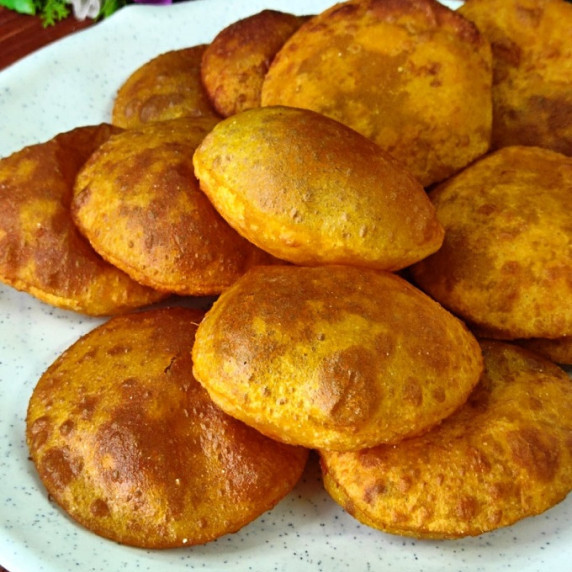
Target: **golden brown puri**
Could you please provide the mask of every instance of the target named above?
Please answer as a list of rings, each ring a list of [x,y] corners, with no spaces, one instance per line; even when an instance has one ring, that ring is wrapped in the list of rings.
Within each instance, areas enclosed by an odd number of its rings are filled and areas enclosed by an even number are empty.
[[[558,364],[567,365],[572,365],[572,335],[551,339],[535,338],[515,340],[518,345],[533,351]]]
[[[263,81],[273,58],[284,43],[309,17],[295,15],[274,10],[264,10],[255,14],[235,22],[221,30],[205,50],[202,58],[201,75],[205,88],[216,110],[225,117],[260,105],[260,95]]]
[[[162,299],[165,295],[140,285],[101,258],[78,231],[73,223],[70,211],[75,177],[89,156],[117,130],[106,124],[81,127],[58,135],[46,142],[26,147],[0,161],[0,280],[6,284],[30,294],[44,302],[61,308],[92,315],[115,314]]]
[[[466,404],[437,427],[423,435],[392,446],[383,446],[360,451],[342,453],[320,451],[325,486],[333,498],[362,523],[389,533],[423,538],[444,539],[478,535],[516,522],[526,517],[539,514],[563,500],[572,488],[572,382],[565,372],[550,362],[521,348],[497,341],[487,341],[482,343],[485,366],[483,377]]]
[[[445,230],[445,241],[438,252],[410,268],[415,283],[446,307],[479,329],[479,335],[505,339],[538,337],[555,338],[572,334],[572,252],[570,245],[572,226],[572,212],[570,208],[572,181],[572,159],[556,152],[539,148],[514,146],[502,149],[475,163],[431,192],[430,196]]]
[[[124,128],[138,127],[147,123],[189,116],[194,117],[218,117],[203,86],[200,73],[201,61],[206,45],[200,45],[171,51],[158,55],[135,70],[120,87],[113,102],[112,123]]]
[[[307,457],[307,450],[274,442],[220,411],[192,376],[191,348],[196,328],[203,315],[199,310],[184,308],[165,308],[116,317],[82,337],[57,359],[41,377],[30,399],[27,418],[27,440],[32,460],[49,494],[73,519],[97,534],[123,544],[149,548],[165,548],[205,543],[237,530],[277,504],[295,485],[302,473]]]
[[[422,432],[439,422],[462,404],[478,381],[482,367],[480,347],[463,323],[403,279],[389,272],[346,266],[332,265],[315,267],[282,266],[260,267],[251,270],[220,296],[199,326],[193,350],[195,377],[223,410],[277,440],[306,447],[350,450],[399,440]]]
[[[82,169],[77,178],[71,212],[78,227],[102,256],[139,282],[158,290],[183,295],[216,295],[254,264],[272,262],[273,258],[241,237],[220,216],[200,189],[193,171],[192,158],[194,150],[214,123],[213,118],[179,118],[149,124],[143,127],[130,129],[113,137],[98,149]]]
[[[493,55],[493,125],[492,144],[494,148],[520,144],[547,148],[572,156],[572,4],[562,0],[468,0],[460,7],[460,13],[477,24],[482,33],[491,43]]]
[[[264,80],[261,97],[261,105],[285,105],[311,109],[343,122],[374,141],[401,161],[425,186],[448,177],[489,149],[492,121],[491,86],[492,79],[490,46],[472,23],[435,0],[352,0],[335,5],[313,18],[292,35],[278,52]]]
[[[278,258],[302,265],[339,263],[393,270],[405,267],[437,250],[443,241],[443,230],[436,218],[434,209],[423,188],[403,167],[371,141],[341,123],[309,110],[278,106],[251,109],[222,120],[205,138],[195,153],[193,163],[201,188],[224,218],[245,238]]]

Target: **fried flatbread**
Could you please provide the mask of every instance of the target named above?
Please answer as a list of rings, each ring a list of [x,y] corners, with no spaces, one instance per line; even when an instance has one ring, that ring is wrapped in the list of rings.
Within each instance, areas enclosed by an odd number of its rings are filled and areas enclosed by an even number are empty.
[[[423,187],[403,167],[371,141],[343,124],[312,111],[278,106],[252,109],[222,120],[205,138],[194,154],[193,163],[201,188],[224,218],[245,238],[276,257],[296,264],[350,264],[390,270],[401,269],[437,250],[443,241],[443,231]]]
[[[70,211],[75,177],[92,153],[111,136],[115,129],[104,124],[79,128],[58,135],[46,142],[26,147],[0,161],[0,280],[10,286],[26,292],[51,305],[91,315],[115,314],[157,301],[166,295],[136,283],[124,273],[102,259],[78,231],[73,222]]]
[[[309,17],[273,10],[264,10],[255,14],[235,22],[221,30],[205,50],[202,58],[201,75],[205,88],[215,108],[222,116],[227,117],[241,111],[259,106],[262,83],[272,60],[284,43]]]
[[[515,340],[516,343],[530,350],[538,353],[558,364],[567,365],[572,365],[572,335],[553,339],[534,338]]]
[[[392,273],[356,267],[330,265],[314,267],[278,266],[253,268],[221,295],[199,326],[193,350],[195,376],[222,409],[271,437],[288,443],[314,448],[345,450],[367,447],[421,433],[442,420],[464,402],[479,379],[482,363],[479,345],[464,324],[403,279]]]
[[[411,267],[411,274],[417,285],[486,336],[504,339],[540,337],[552,339],[572,334],[572,250],[570,246],[570,233],[572,226],[571,194],[572,182],[572,158],[549,150],[531,147],[512,146],[503,148],[476,162],[459,174],[431,191],[430,197],[437,210],[439,220],[445,228],[445,238],[442,249]]]
[[[137,127],[147,123],[189,116],[194,117],[218,117],[203,86],[200,73],[201,61],[206,45],[198,45],[192,47],[169,51],[159,55],[136,69],[120,87],[113,102],[112,117],[112,124],[125,128]]]
[[[187,308],[165,308],[116,317],[82,337],[54,362],[40,379],[30,399],[27,417],[27,439],[32,459],[51,498],[77,522],[97,534],[123,544],[149,548],[165,548],[201,544],[237,530],[271,508],[291,490],[302,474],[308,451],[275,442],[221,412],[192,376],[191,348],[197,324],[202,318],[202,312]]]
[[[321,458],[325,486],[335,500],[362,523],[390,533],[423,538],[455,538],[478,535],[513,523],[526,517],[542,513],[564,499],[572,488],[572,417],[572,381],[565,372],[547,360],[516,346],[496,341],[482,342],[485,365],[483,377],[466,404],[437,427],[422,436],[403,441],[393,447],[383,446],[361,451],[342,453],[322,451]]]
[[[374,141],[401,161],[425,186],[448,177],[489,149],[492,119],[491,89],[492,79],[490,46],[472,22],[434,0],[352,0],[338,4],[315,16],[290,37],[277,54],[264,80],[261,98],[261,105],[285,105],[311,109],[341,121]]]
[[[515,145],[539,146],[572,156],[572,3],[561,0],[468,0],[459,8],[459,12],[475,23],[492,45],[494,78],[493,87],[493,120],[492,143],[493,148]]]
[[[143,127],[130,129],[113,137],[98,149],[78,174],[72,206],[72,213],[78,227],[103,257],[141,283],[159,290],[184,295],[213,295],[219,293],[252,265],[259,263],[272,263],[273,258],[244,239],[221,218],[199,187],[193,171],[192,157],[196,147],[216,122],[211,118],[179,118],[149,124]]]

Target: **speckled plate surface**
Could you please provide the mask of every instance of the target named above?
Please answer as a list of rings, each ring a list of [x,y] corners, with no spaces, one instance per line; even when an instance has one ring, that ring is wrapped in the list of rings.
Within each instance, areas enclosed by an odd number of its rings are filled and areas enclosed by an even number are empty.
[[[496,571],[502,570],[568,572],[572,569],[572,496],[548,512],[505,529],[474,538],[444,542],[417,541],[388,535],[361,525],[344,512],[323,491],[315,457],[311,459],[302,482],[277,507],[237,533],[200,547],[163,551],[148,551],[120,546],[96,536],[78,526],[49,501],[28,458],[24,437],[26,406],[35,383],[47,366],[82,334],[101,322],[41,304],[31,297],[0,285],[0,563],[12,572],[120,571],[124,572],[170,570],[296,571],[359,572],[368,570],[409,572]],[[26,145],[47,140],[55,134],[78,126],[109,120],[112,101],[116,89],[134,69],[163,51],[210,41],[219,30],[232,21],[268,7],[298,13],[314,13],[332,4],[327,0],[198,0],[169,7],[130,6],[98,25],[48,47],[0,73],[0,156],[4,156]],[[460,2],[447,2],[454,7]]]

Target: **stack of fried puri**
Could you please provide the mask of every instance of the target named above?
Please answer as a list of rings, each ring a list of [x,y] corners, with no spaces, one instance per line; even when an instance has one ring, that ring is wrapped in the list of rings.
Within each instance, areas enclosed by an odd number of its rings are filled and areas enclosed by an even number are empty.
[[[271,508],[289,492],[301,476],[308,454],[305,449],[282,444],[270,439],[223,413],[213,404],[205,390],[193,379],[190,349],[201,314],[197,309],[165,308],[116,317],[81,338],[52,364],[39,381],[30,400],[27,418],[27,439],[32,459],[49,494],[72,518],[97,534],[124,544],[150,548],[166,548],[204,543],[237,530]]]
[[[560,347],[559,361],[570,363],[571,354],[563,355],[570,347],[569,338],[572,334],[572,252],[570,248],[572,221],[570,202],[572,183],[572,159],[554,151],[533,147],[512,146],[501,149],[477,162],[431,191],[430,197],[445,228],[445,241],[439,251],[412,266],[411,273],[417,285],[468,323],[481,336],[510,340],[522,339],[554,340],[546,344]]]
[[[79,229],[88,238],[94,249],[106,259],[139,282],[160,291],[193,296],[218,294],[253,264],[272,262],[272,257],[241,237],[221,218],[199,187],[193,171],[192,157],[195,149],[216,122],[211,118],[182,118],[153,122],[143,127],[129,129],[111,138],[92,155],[77,176],[71,212]]]
[[[259,267],[249,271],[219,297],[199,327],[193,350],[194,375],[223,410],[276,440],[319,450],[323,460],[325,484],[334,498],[366,524],[394,533],[420,537],[453,538],[486,532],[546,510],[564,498],[572,487],[572,464],[567,437],[571,428],[561,416],[571,400],[572,385],[565,372],[550,362],[514,346],[482,341],[485,351],[511,361],[510,367],[499,367],[492,357],[487,374],[481,374],[481,348],[463,324],[466,314],[447,313],[442,306],[390,271],[416,269],[442,253],[439,205],[435,221],[403,163],[394,159],[369,139],[321,113],[279,105],[264,105],[264,86],[261,106],[223,119],[201,143],[193,159],[200,186],[224,218],[244,237],[295,266]],[[465,488],[453,480],[437,509],[433,507],[445,478],[436,468],[442,447],[467,472],[499,463],[490,482],[476,474]],[[373,505],[383,490],[383,476],[375,473],[377,450],[395,454],[388,466],[396,466],[395,497],[383,497],[372,511],[355,507],[364,498]],[[360,486],[360,475],[349,484],[330,478],[339,457],[341,473],[351,476],[361,455],[371,463],[374,485]],[[409,468],[408,451],[416,441],[434,461],[425,474]],[[526,380],[508,389],[509,397],[490,393],[486,376],[497,376],[508,385],[514,376]],[[479,434],[499,434],[494,450],[475,453],[472,438]],[[555,252],[563,249],[563,234],[556,230],[546,242],[537,232],[538,241]],[[417,514],[407,523],[409,495],[417,477],[420,490],[415,493]],[[303,49],[300,39],[316,21],[313,17],[287,40]],[[547,374],[547,390],[529,399],[526,384],[542,383]],[[503,433],[504,419],[514,417],[514,404],[523,417]],[[523,495],[528,470],[534,477],[530,498]],[[549,309],[569,305],[570,293],[566,291]],[[421,225],[432,229],[423,248],[419,242]],[[455,271],[444,262],[439,272],[447,281]],[[504,494],[505,484],[513,482],[521,465],[518,484]],[[374,234],[374,249],[365,240],[371,230]],[[545,429],[550,435],[545,443],[537,438]],[[552,279],[565,281],[554,266]],[[494,245],[498,235],[492,233],[485,242]],[[537,168],[534,158],[525,179]],[[509,158],[502,173],[513,170]],[[479,159],[486,145],[471,158]],[[552,177],[563,176],[558,166]],[[456,169],[472,169],[466,162]],[[399,459],[405,466],[401,480]]]
[[[326,488],[333,498],[364,524],[392,533],[425,538],[454,538],[486,532],[551,508],[572,490],[571,423],[572,382],[558,366],[515,344],[547,348],[567,364],[572,330],[568,201],[571,177],[569,159],[545,149],[513,147],[488,156],[492,116],[490,44],[471,21],[432,0],[349,0],[311,18],[266,10],[227,27],[209,45],[164,54],[136,71],[118,91],[113,120],[130,130],[114,135],[94,153],[76,178],[72,211],[75,222],[101,256],[153,291],[220,295],[206,314],[174,308],[115,318],[78,341],[49,368],[33,393],[28,412],[28,444],[43,482],[59,504],[87,528],[122,543],[157,548],[203,543],[238,529],[278,502],[296,484],[310,448],[319,451]],[[423,187],[443,180],[430,194]],[[491,336],[516,342],[481,341]]]
[[[294,265],[260,266],[249,271],[221,294],[200,326],[193,350],[195,374],[221,408],[277,440],[312,448],[327,447],[349,449],[396,441],[429,429],[462,404],[478,380],[482,368],[478,344],[462,323],[391,271],[405,267],[439,249],[444,235],[423,187],[404,167],[370,140],[342,124],[313,111],[279,106],[250,109],[222,120],[201,142],[193,158],[199,184],[226,221],[253,243]]]
[[[572,156],[572,90],[569,85],[572,71],[572,4],[561,0],[466,0],[460,8],[459,12],[475,23],[492,45],[494,78],[493,87],[493,120],[492,143],[493,148],[515,145],[528,145],[546,148]]]
[[[0,160],[0,280],[16,289],[24,291],[51,305],[91,315],[104,315],[120,313],[162,299],[164,295],[133,280],[126,274],[100,257],[78,230],[73,222],[70,211],[75,179],[84,164],[95,150],[117,131],[107,124],[79,128],[58,135],[47,142],[29,146]]]
[[[350,0],[335,5],[307,21],[290,37],[276,55],[264,80],[261,97],[261,105],[283,105],[311,109],[344,123],[371,139],[402,162],[426,186],[444,179],[465,166],[489,148],[492,122],[491,86],[492,78],[490,45],[473,23],[435,0]]]

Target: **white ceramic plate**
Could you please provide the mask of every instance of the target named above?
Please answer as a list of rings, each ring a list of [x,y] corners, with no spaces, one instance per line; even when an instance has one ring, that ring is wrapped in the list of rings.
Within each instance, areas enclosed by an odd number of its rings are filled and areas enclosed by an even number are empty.
[[[317,465],[313,458],[300,485],[274,509],[237,533],[200,547],[163,551],[150,551],[125,547],[100,538],[78,526],[49,501],[29,459],[24,439],[26,406],[35,383],[49,364],[76,339],[101,321],[49,307],[26,295],[0,285],[0,563],[12,572],[127,572],[196,570],[271,571],[389,571],[410,572],[495,571],[499,570],[569,572],[572,568],[572,497],[541,516],[523,520],[517,525],[475,538],[443,542],[416,541],[388,535],[361,525],[337,506],[323,490]],[[314,13],[331,5],[331,0],[199,0],[170,7],[129,6],[98,25],[52,45],[0,73],[0,157],[27,145],[47,140],[57,133],[79,126],[108,120],[115,91],[133,70],[163,51],[210,41],[217,32],[232,21],[268,7],[301,14]]]

